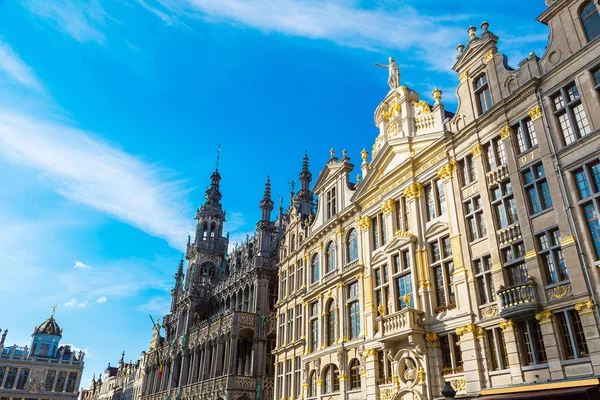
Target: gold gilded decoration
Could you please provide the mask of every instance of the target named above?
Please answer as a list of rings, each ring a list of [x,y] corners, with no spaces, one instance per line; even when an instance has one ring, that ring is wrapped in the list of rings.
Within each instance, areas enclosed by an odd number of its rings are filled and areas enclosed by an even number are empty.
[[[391,388],[385,388],[380,391],[380,398],[383,400],[388,400],[392,398],[393,393],[393,389]]]
[[[490,49],[489,51],[484,54],[483,58],[482,58],[484,63],[487,63],[493,59],[494,55],[495,54],[494,49]]]
[[[463,82],[467,80],[468,78],[468,72],[466,71],[462,73],[459,76],[460,83],[461,82]]]
[[[385,120],[388,120],[399,115],[400,115],[401,108],[399,103],[395,100],[393,100],[389,106],[388,111],[383,113],[382,116]]]
[[[361,159],[362,157],[363,162],[367,162],[368,156],[369,155],[368,151],[364,148],[363,149],[360,154],[361,154]]]
[[[402,295],[402,300],[407,306],[410,305],[410,299],[411,295],[410,293],[406,293],[403,297]]]
[[[524,257],[526,261],[527,260],[532,259],[536,257],[537,255],[537,254],[536,250],[531,250],[526,253]]]
[[[377,352],[375,349],[368,349],[370,350],[365,350],[363,353],[363,357],[367,358],[371,356],[374,358]]]
[[[386,132],[389,138],[393,138],[397,136],[398,135],[400,131],[400,127],[398,123],[396,122],[391,122],[386,128]]]
[[[456,379],[451,381],[451,385],[454,389],[455,391],[459,392],[465,390],[466,384],[466,383],[465,379],[459,378],[461,379]]]
[[[472,333],[475,337],[483,335],[483,329],[475,324],[473,323],[456,328],[455,332],[457,336],[461,336],[467,333]]]
[[[514,325],[514,322],[511,320],[507,320],[500,323],[499,326],[503,331],[511,329],[513,329]]]
[[[566,297],[570,294],[571,294],[571,287],[568,283],[564,285],[559,285],[553,288],[548,291],[548,298],[551,300],[555,300],[562,299]]]
[[[343,227],[341,227],[336,230],[337,237],[338,236],[343,236],[344,232],[345,231]]]
[[[384,215],[388,215],[392,213],[394,206],[394,200],[390,198],[382,203],[381,206],[381,210]]]
[[[398,229],[395,233],[395,237],[401,237],[412,238],[415,236],[410,232],[399,230]]]
[[[362,175],[358,174],[356,176],[357,183],[360,183],[361,181],[361,176]]]
[[[491,318],[497,315],[498,313],[498,307],[495,305],[491,305],[486,307],[482,310],[482,313],[483,317],[487,318]]]
[[[420,281],[418,285],[419,288],[429,288],[431,286],[431,282],[428,280],[422,280],[424,281]]]
[[[437,172],[438,177],[443,180],[450,178],[456,170],[457,166],[456,160],[452,160],[447,163],[447,164],[440,168]]]
[[[432,92],[432,96],[436,103],[440,102],[442,99],[442,92],[440,89],[436,87]]]
[[[417,383],[420,384],[425,384],[425,379],[426,375],[425,371],[423,367],[419,367],[418,371],[417,372]]]
[[[536,320],[540,321],[541,322],[545,319],[549,319],[549,321],[552,317],[552,313],[550,310],[546,310],[536,313],[535,316]]]
[[[506,125],[506,126],[500,129],[499,132],[501,139],[505,139],[511,136],[511,129],[509,125]]]
[[[528,109],[528,114],[532,121],[534,121],[538,119],[542,116],[542,111],[541,106],[540,104],[536,104],[536,105],[529,110]]]
[[[347,375],[345,374],[343,374],[339,376],[339,380],[342,381],[346,381],[347,379]]]
[[[481,145],[478,143],[471,148],[471,152],[474,157],[481,155],[482,149]]]
[[[405,96],[409,94],[410,91],[407,86],[400,86],[399,89],[403,92]]]
[[[595,307],[594,303],[590,298],[586,301],[575,304],[574,309],[580,313],[589,312],[593,311]]]
[[[355,220],[358,225],[362,230],[368,230],[371,224],[371,218],[368,216],[364,216],[366,217],[359,217]]]
[[[377,309],[379,314],[381,317],[385,316],[385,305],[384,307],[383,303],[380,303]]]
[[[422,185],[419,183],[413,183],[407,187],[404,191],[403,193],[405,197],[409,200],[415,199],[420,197],[422,193]]]
[[[426,341],[429,342],[433,342],[438,340],[438,337],[437,333],[433,332],[429,332],[431,333],[426,333],[425,338]]]
[[[431,113],[431,111],[430,107],[426,101],[422,100],[418,101],[420,102],[415,103],[415,108],[420,108],[421,112],[421,114],[427,114]]]
[[[575,239],[572,235],[561,240],[561,246],[567,246],[575,243]]]

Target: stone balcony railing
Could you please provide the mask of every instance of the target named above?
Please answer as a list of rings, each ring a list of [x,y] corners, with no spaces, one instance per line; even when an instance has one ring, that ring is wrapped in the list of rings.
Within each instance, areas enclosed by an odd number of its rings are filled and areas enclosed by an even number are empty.
[[[522,284],[515,285],[505,288],[501,288],[497,293],[500,299],[500,306],[501,304],[500,314],[503,318],[507,319],[522,315],[533,313],[539,309],[539,302],[537,294],[536,285],[534,281],[530,279],[528,281]]]
[[[489,186],[493,186],[493,185],[507,177],[508,177],[508,166],[505,164],[503,164],[494,169],[486,174]]]
[[[500,245],[503,245],[511,243],[522,238],[522,236],[519,224],[514,224],[505,228],[504,228],[497,231],[498,241]]]
[[[344,266],[344,270],[349,270],[355,267],[359,264],[359,260],[357,259],[349,263]]]
[[[424,312],[410,308],[406,308],[393,314],[384,316],[381,321],[382,331],[384,338],[391,337],[395,337],[412,333],[415,328],[421,328],[424,315]]]

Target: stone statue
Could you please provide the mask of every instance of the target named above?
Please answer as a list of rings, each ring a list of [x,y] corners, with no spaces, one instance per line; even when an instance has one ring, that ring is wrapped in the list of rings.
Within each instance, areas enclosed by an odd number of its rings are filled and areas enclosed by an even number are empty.
[[[388,84],[392,90],[397,89],[400,85],[400,70],[398,66],[393,57],[389,57],[389,65],[385,65],[377,63],[373,65],[383,68],[388,69],[389,73]]]
[[[406,382],[410,382],[414,380],[416,377],[417,372],[417,368],[415,363],[412,359],[408,358],[404,358],[405,365],[404,378]]]

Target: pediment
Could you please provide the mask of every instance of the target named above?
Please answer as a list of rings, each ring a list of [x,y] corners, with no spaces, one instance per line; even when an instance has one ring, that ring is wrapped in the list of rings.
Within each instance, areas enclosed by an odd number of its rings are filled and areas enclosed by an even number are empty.
[[[334,161],[330,160],[321,171],[313,187],[312,191],[315,193],[319,192],[322,187],[328,184],[329,180],[341,174],[346,174],[354,169],[354,165],[349,163],[346,161]]]
[[[483,55],[483,53],[492,49],[497,50],[495,46],[497,42],[497,37],[493,35],[489,35],[488,37],[483,39],[479,38],[470,42],[467,47],[459,56],[453,68],[454,71],[459,71],[465,63],[471,60],[480,53]]]
[[[383,248],[379,250],[381,251],[376,252],[372,259],[371,260],[371,265],[375,265],[380,262],[386,261],[387,259],[387,254]]]
[[[437,220],[439,221],[436,221],[430,226],[426,229],[425,233],[425,237],[430,237],[439,234],[448,232],[449,227],[448,223],[442,220]]]

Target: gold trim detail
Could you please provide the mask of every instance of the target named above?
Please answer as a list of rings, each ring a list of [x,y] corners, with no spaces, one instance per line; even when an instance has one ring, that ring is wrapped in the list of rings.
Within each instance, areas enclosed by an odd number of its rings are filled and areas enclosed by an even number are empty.
[[[456,171],[457,165],[456,160],[451,160],[445,165],[440,168],[437,172],[438,177],[443,180],[447,179],[452,177],[453,173]]]
[[[575,239],[574,236],[570,236],[561,240],[561,246],[563,246],[564,247],[575,243]]]
[[[382,203],[381,206],[381,210],[384,215],[389,215],[392,213],[394,206],[394,200],[390,198]]]
[[[411,200],[414,199],[419,198],[422,194],[423,189],[422,184],[418,183],[413,183],[406,188],[405,189],[403,193],[407,200]]]
[[[480,143],[477,143],[471,148],[471,152],[474,158],[475,157],[480,156],[482,151],[482,148]]]
[[[460,83],[461,82],[463,82],[467,80],[468,78],[468,72],[466,71],[462,73],[459,76]]]
[[[590,312],[594,310],[595,306],[592,300],[590,299],[589,299],[585,301],[575,304],[574,309],[580,313]]]
[[[528,109],[528,114],[532,121],[534,121],[538,119],[542,116],[542,109],[540,104],[536,104],[536,105],[529,110]]]
[[[438,340],[439,338],[437,334],[438,333],[432,332],[430,333],[426,333],[425,338],[426,342],[433,342]]]
[[[535,316],[536,320],[538,320],[541,324],[542,320],[547,319],[551,320],[553,316],[552,312],[550,310],[547,310],[536,313]]]
[[[532,250],[525,253],[524,259],[527,260],[535,258],[537,255],[537,254],[536,250]]]
[[[395,233],[395,237],[400,237],[413,238],[414,236],[415,235],[410,232],[403,231],[401,230],[397,230]]]
[[[527,392],[544,390],[559,389],[577,387],[597,385],[600,384],[600,379],[596,378],[587,379],[572,381],[565,381],[542,384],[520,385],[509,387],[494,389],[485,389],[481,390],[481,395],[491,395],[515,393]]]
[[[508,329],[513,329],[514,325],[514,322],[511,320],[507,320],[505,321],[500,323],[499,326],[503,331],[510,330]]]
[[[461,336],[467,333],[472,333],[474,337],[480,336],[483,335],[483,328],[479,327],[476,324],[472,323],[456,328],[455,332],[457,336]]]
[[[355,220],[358,225],[362,230],[368,230],[371,224],[371,217],[367,216],[363,217],[359,217]]]
[[[506,126],[500,129],[499,132],[501,139],[505,139],[511,136],[511,127],[508,125],[506,125]]]
[[[336,229],[337,236],[343,236],[343,235],[345,231],[343,227]]]
[[[482,58],[483,62],[487,64],[488,62],[492,60],[495,54],[494,49],[491,49],[487,52],[486,52]]]

